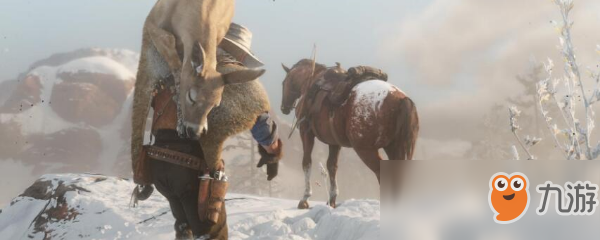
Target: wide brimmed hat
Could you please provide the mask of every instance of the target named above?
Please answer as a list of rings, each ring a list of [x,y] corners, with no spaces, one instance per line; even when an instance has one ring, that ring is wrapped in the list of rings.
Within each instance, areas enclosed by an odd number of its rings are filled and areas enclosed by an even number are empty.
[[[250,50],[252,38],[252,33],[245,27],[238,24],[232,22],[226,35],[220,44],[221,48],[230,54],[247,67],[251,68],[255,68],[260,67],[264,65]]]

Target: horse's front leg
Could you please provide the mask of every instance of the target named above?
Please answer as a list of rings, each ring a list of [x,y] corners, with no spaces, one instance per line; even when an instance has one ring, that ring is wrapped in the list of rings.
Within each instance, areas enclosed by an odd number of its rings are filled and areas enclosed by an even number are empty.
[[[314,139],[315,137],[307,125],[301,126],[300,130],[303,147],[303,160],[302,164],[305,177],[305,189],[303,199],[299,202],[298,207],[300,209],[309,209],[308,199],[312,196],[311,181],[310,183],[312,164],[312,153],[314,145]]]
[[[338,166],[339,155],[341,147],[337,145],[329,145],[329,154],[327,162],[327,168],[329,176],[330,187],[328,204],[335,209],[336,205],[336,198],[339,192],[337,185],[337,177],[336,177]]]

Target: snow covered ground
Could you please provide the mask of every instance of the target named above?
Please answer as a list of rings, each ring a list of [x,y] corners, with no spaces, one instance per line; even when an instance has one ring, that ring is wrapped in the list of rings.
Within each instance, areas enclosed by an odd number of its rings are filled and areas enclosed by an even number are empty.
[[[130,194],[135,185],[129,180],[99,175],[83,174],[63,174],[59,175],[45,175],[7,206],[0,213],[0,239],[72,239],[174,239],[173,225],[174,220],[170,212],[168,202],[156,191],[151,198],[143,202],[136,208],[129,208]],[[350,200],[340,203],[338,208],[333,209],[321,203],[312,203],[313,208],[309,210],[296,210],[297,200],[289,200],[259,197],[232,193],[227,195],[226,204],[227,208],[230,239],[379,239],[380,217],[380,202],[375,200]]]

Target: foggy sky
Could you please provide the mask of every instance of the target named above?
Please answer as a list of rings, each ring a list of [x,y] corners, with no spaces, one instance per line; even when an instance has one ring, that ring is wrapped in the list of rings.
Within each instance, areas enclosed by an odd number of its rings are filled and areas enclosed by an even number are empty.
[[[331,1],[309,0],[241,0],[237,1],[235,21],[246,26],[254,33],[253,50],[266,65],[267,72],[262,79],[275,105],[279,106],[281,91],[281,82],[285,74],[279,64],[292,65],[302,58],[309,58],[315,42],[318,47],[318,61],[331,66],[337,61],[348,67],[360,64],[381,66],[383,61],[378,57],[384,38],[391,33],[397,22],[410,12],[417,12],[425,6],[428,1],[377,1],[341,0]],[[144,20],[155,1],[151,0],[136,0],[120,1],[116,0],[98,1],[63,0],[49,1],[35,0],[31,1],[7,0],[0,0],[3,12],[0,23],[0,79],[4,80],[16,77],[18,73],[24,72],[31,63],[55,53],[88,47],[125,48],[139,52],[141,41],[141,31]],[[401,76],[403,71],[397,71],[395,82],[400,85],[410,85],[410,79]],[[396,72],[390,68],[402,68],[402,66],[389,65],[389,72]]]
[[[413,80],[420,85],[428,85],[428,91],[416,93],[422,98],[433,97],[435,101],[420,105],[422,128],[421,137],[441,139],[454,142],[461,140],[479,141],[483,133],[475,128],[494,103],[506,104],[506,98],[520,94],[522,90],[514,78],[518,75],[525,75],[532,65],[531,60],[539,62],[552,59],[556,65],[554,78],[562,77],[564,62],[558,49],[559,41],[559,33],[551,22],[562,20],[558,8],[552,1],[544,0],[521,1],[435,0],[423,11],[408,17],[404,21],[399,22],[395,36],[389,39],[387,46],[393,49],[392,54],[399,54],[404,58]],[[575,24],[572,30],[572,35],[578,62],[587,79],[587,69],[597,72],[600,58],[596,51],[596,45],[600,43],[600,34],[597,30],[600,25],[600,2],[591,0],[575,0],[575,7],[571,13],[571,19]],[[591,81],[583,82],[591,89]],[[507,112],[505,127],[509,126]],[[464,147],[456,147],[457,151],[463,151]],[[507,149],[514,143],[507,143]],[[438,148],[434,146],[427,149]]]

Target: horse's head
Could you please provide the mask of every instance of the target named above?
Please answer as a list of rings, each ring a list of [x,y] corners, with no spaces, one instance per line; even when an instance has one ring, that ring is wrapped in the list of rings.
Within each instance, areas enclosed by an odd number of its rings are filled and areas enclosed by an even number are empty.
[[[281,106],[281,110],[285,115],[289,114],[294,107],[297,99],[300,98],[304,91],[303,87],[307,86],[307,82],[314,76],[319,69],[325,67],[318,64],[314,65],[312,60],[307,59],[303,59],[294,65],[291,69],[286,66],[283,63],[282,66],[286,73],[286,76],[283,82],[282,102]]]
[[[296,72],[292,72],[293,69],[289,68],[283,64],[281,65],[286,73],[286,76],[282,84],[283,86],[282,96],[281,111],[286,115],[288,115],[294,107],[296,101],[300,96],[299,86],[298,79]]]

